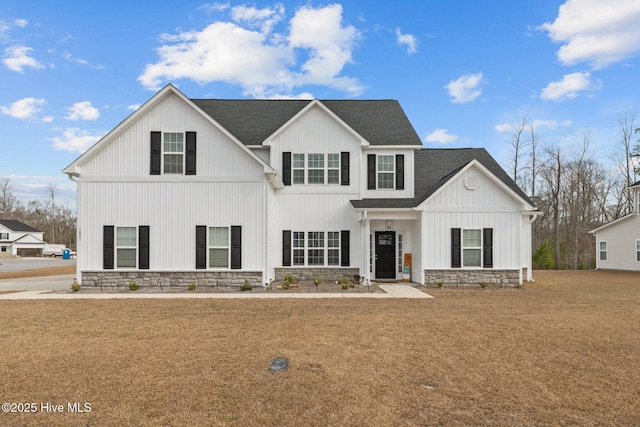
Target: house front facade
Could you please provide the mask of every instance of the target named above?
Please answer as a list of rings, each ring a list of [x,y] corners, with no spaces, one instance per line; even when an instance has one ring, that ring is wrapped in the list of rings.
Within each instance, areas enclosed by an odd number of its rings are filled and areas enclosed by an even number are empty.
[[[0,219],[0,256],[5,255],[27,257],[38,257],[42,256],[45,245],[43,238],[43,232],[19,221],[13,220],[8,220]]]
[[[619,270],[640,271],[640,181],[629,187],[633,192],[635,201],[633,212],[617,220],[604,225],[589,232],[596,236],[596,269],[612,269]]]
[[[124,286],[133,281],[145,286],[182,286],[190,284],[232,287],[246,282],[258,287],[289,274],[297,279],[331,281],[359,276],[366,281],[408,279],[419,284],[517,283],[531,279],[531,223],[538,213],[535,207],[484,149],[437,150],[423,149],[419,138],[397,101],[245,100],[190,99],[169,84],[64,170],[78,185],[78,279],[84,286]]]

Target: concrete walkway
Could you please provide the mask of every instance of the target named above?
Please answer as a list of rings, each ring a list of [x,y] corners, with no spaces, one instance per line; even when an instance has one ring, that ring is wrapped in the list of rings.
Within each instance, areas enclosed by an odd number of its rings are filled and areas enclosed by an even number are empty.
[[[53,299],[70,300],[93,299],[207,299],[282,299],[318,299],[341,298],[375,298],[379,299],[402,298],[434,298],[410,286],[402,285],[377,285],[386,293],[256,293],[248,292],[226,293],[108,293],[98,293],[94,294],[88,293],[81,294],[71,293],[56,293],[48,291],[31,290],[0,295],[0,300],[49,300]]]

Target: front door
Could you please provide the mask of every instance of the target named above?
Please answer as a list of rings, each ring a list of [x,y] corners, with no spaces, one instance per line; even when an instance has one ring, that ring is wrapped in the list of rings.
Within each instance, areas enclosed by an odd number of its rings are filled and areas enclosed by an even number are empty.
[[[377,278],[396,279],[395,266],[395,232],[391,231],[386,231],[384,232],[375,232],[375,254],[376,258],[375,265],[375,277]]]

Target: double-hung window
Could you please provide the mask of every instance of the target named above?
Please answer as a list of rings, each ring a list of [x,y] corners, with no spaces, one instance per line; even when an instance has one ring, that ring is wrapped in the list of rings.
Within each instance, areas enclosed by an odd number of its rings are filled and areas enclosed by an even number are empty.
[[[340,265],[340,232],[327,232],[327,261],[328,265],[333,266]]]
[[[292,167],[293,173],[293,184],[305,184],[305,155],[296,153],[292,155],[293,159],[293,163]]]
[[[305,264],[305,232],[293,232],[293,265],[304,266]]]
[[[324,259],[325,247],[324,232],[309,232],[307,241],[308,245],[308,265],[325,265]]]
[[[0,233],[0,240],[8,240],[9,238],[9,233]]]
[[[229,268],[229,227],[209,227],[209,267],[214,268]]]
[[[640,261],[640,240],[636,240],[636,259],[639,263]]]
[[[327,154],[321,153],[291,153],[291,169],[292,177],[291,182],[294,184],[323,184],[340,185],[340,170],[341,166],[339,153],[331,153]]]
[[[464,267],[480,267],[482,258],[482,250],[481,229],[465,229],[463,232],[463,255],[462,259]]]
[[[116,227],[116,264],[117,268],[137,268],[137,227]]]
[[[307,182],[309,184],[325,184],[325,174],[324,176],[325,169],[324,154],[308,154],[307,157],[308,177]]]
[[[602,261],[606,261],[607,259],[607,241],[600,241],[599,246],[599,259]]]
[[[184,174],[184,138],[183,133],[163,133],[163,161],[164,163],[163,170],[165,174]]]
[[[327,156],[327,184],[340,184],[340,155],[337,153],[328,153]]]
[[[392,155],[379,155],[377,159],[377,189],[391,189],[395,188],[394,180],[395,162],[395,157]]]

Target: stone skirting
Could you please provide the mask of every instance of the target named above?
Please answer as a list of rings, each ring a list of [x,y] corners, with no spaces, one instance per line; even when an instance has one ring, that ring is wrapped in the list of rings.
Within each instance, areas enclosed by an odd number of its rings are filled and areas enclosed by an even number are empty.
[[[293,276],[296,282],[312,282],[316,279],[320,279],[324,282],[334,282],[342,278],[346,278],[352,280],[354,276],[359,275],[359,268],[341,267],[330,268],[332,267],[319,268],[280,267],[282,268],[275,268],[275,281],[281,281],[284,276]]]
[[[200,288],[231,289],[239,289],[246,281],[254,288],[263,286],[262,279],[262,272],[258,271],[178,271],[162,272],[146,270],[130,271],[82,271],[82,284],[83,288],[104,289],[129,289],[129,284],[135,282],[142,288],[158,288],[162,289],[179,288],[187,288],[194,283]]]
[[[484,269],[475,270],[463,269],[453,269],[449,270],[424,270],[425,286],[435,287],[482,286],[519,286],[519,270],[506,270]]]

